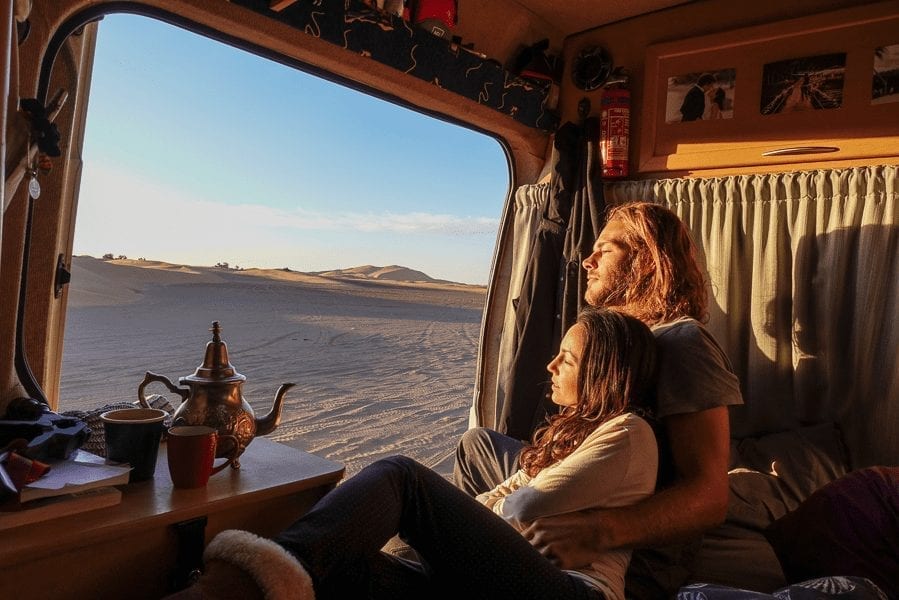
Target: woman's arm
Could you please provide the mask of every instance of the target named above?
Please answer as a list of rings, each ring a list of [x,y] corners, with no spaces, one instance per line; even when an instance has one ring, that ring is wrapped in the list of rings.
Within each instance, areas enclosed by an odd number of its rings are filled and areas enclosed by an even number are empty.
[[[492,490],[480,494],[476,496],[477,500],[495,512],[501,515],[502,500],[509,495],[521,487],[527,485],[531,478],[523,470],[519,470],[503,482],[499,484]]]
[[[651,429],[645,421],[633,415],[627,415],[602,425],[586,439],[576,451],[559,463],[543,470],[526,485],[519,488],[495,503],[493,509],[520,530],[529,522],[539,517],[571,512],[599,506],[619,506],[635,502],[651,494],[654,490],[657,467],[657,446]]]
[[[684,541],[721,522],[725,517],[728,497],[727,466],[729,435],[727,408],[719,407],[689,415],[678,415],[667,418],[666,422],[679,477],[674,485],[636,504],[616,509],[602,509],[538,519],[523,532],[526,538],[545,555],[554,559],[562,569],[583,564],[585,558],[610,549],[625,547],[649,547]]]

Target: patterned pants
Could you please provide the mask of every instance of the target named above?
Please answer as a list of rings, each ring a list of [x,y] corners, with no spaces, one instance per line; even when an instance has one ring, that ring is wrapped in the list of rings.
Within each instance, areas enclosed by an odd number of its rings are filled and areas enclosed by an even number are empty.
[[[273,539],[304,564],[312,578],[318,599],[339,598],[422,598],[445,597],[500,599],[569,599],[604,600],[603,594],[559,569],[543,557],[509,524],[433,471],[406,457],[393,457],[372,464],[325,496],[305,516]],[[383,553],[379,550],[394,534],[399,534],[421,557],[422,565],[415,565]]]

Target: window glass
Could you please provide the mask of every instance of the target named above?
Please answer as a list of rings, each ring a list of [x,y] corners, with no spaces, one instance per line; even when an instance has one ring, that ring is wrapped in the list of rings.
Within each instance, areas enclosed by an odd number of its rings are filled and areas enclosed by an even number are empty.
[[[260,415],[270,410],[279,383],[297,383],[286,395],[281,426],[268,437],[346,463],[350,474],[380,456],[403,452],[448,473],[453,445],[465,427],[473,390],[478,335],[499,219],[509,185],[507,157],[497,140],[339,86],[166,24],[133,15],[109,15],[100,23],[84,144],[84,167],[78,205],[60,392],[60,410],[87,410],[115,402],[132,402],[146,370],[165,375],[174,383],[200,366],[212,321],[220,322],[232,365],[247,378],[242,393]],[[145,390],[180,400],[158,383]]]

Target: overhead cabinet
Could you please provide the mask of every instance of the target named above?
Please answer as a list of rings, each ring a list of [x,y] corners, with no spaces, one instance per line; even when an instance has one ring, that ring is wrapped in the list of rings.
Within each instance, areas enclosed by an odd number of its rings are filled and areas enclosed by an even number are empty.
[[[887,2],[652,46],[647,51],[641,132],[638,152],[640,173],[734,168],[801,163],[864,160],[870,163],[899,156],[899,2]]]

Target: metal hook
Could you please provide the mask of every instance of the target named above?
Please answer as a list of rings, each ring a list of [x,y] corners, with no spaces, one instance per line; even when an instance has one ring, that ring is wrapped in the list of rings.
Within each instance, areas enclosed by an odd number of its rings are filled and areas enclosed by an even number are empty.
[[[590,113],[591,109],[591,101],[586,97],[584,97],[579,101],[577,109],[579,118],[582,122],[586,120]]]

